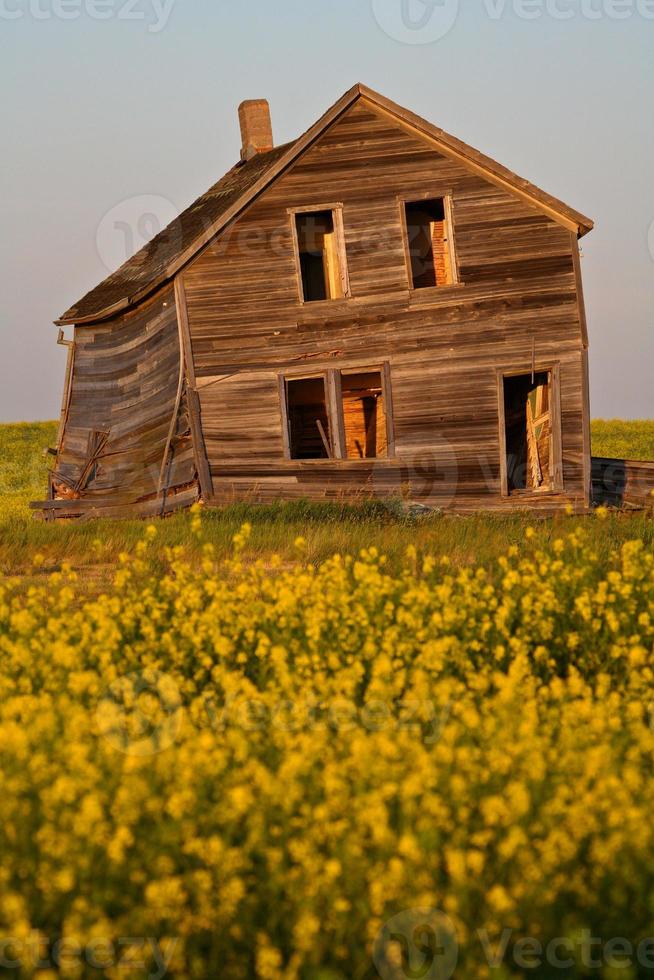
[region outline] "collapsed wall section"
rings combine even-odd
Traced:
[[[48,501],[39,505],[49,517],[140,516],[169,512],[198,500],[199,495],[183,359],[179,337],[174,289],[170,286],[135,311],[96,325],[76,327],[67,397],[55,465],[50,474]]]

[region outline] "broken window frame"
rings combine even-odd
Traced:
[[[304,306],[314,307],[321,304],[332,304],[342,302],[351,297],[345,238],[342,203],[306,205],[287,209],[290,217],[299,303]],[[312,300],[305,297],[303,279],[299,238],[298,239],[297,220],[298,216],[312,214],[329,211],[333,217],[335,240],[335,255],[338,266],[338,274],[341,286],[342,296],[330,297]]]
[[[278,381],[284,458],[296,464],[318,464],[323,465],[335,462],[346,462],[356,465],[365,464],[369,465],[377,460],[387,461],[395,457],[394,419],[390,370],[389,362],[371,364],[368,362],[362,365],[356,364],[311,372],[303,371],[288,371],[278,375]],[[365,457],[347,457],[342,389],[342,376],[375,373],[380,374],[385,417],[387,450],[385,456]],[[291,456],[291,440],[290,417],[288,407],[288,382],[293,381],[313,380],[322,377],[325,387],[326,406],[329,428],[328,438],[332,455],[328,458],[302,459]]]
[[[340,445],[342,454],[339,458],[351,463],[369,463],[376,460],[387,460],[394,457],[395,453],[392,399],[390,377],[390,365],[387,361],[381,364],[360,366],[346,366],[335,371],[335,384],[338,413],[337,422],[339,430]],[[348,456],[345,423],[345,408],[342,387],[343,377],[361,375],[378,374],[380,378],[381,394],[384,410],[384,418],[386,438],[386,453],[382,456]]]
[[[560,361],[544,363],[537,363],[518,369],[496,369],[497,380],[500,462],[500,481],[501,497],[508,498],[516,495],[525,496],[540,496],[564,492],[562,452],[560,383]],[[505,378],[528,377],[539,374],[547,374],[548,378],[551,420],[551,445],[552,461],[551,468],[552,476],[551,485],[545,489],[510,489],[507,459],[506,422],[505,413]]]
[[[421,294],[462,285],[459,274],[455,241],[453,198],[452,190],[426,192],[400,196],[398,202],[403,238],[406,271],[408,287],[411,294]],[[450,282],[428,286],[416,286],[414,282],[413,265],[411,251],[411,243],[407,218],[407,206],[414,204],[426,203],[432,201],[442,201],[443,203],[451,278]]]

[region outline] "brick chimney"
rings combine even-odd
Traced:
[[[241,159],[245,161],[250,160],[258,154],[273,149],[273,143],[272,128],[269,103],[264,99],[243,101],[238,110],[242,139]]]

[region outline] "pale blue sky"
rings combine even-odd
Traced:
[[[654,418],[654,0],[460,0],[429,0],[349,0],[57,0],[0,0],[0,130],[3,137],[0,241],[3,349],[0,421],[55,418],[59,411],[65,357],[51,321],[107,274],[106,266],[128,246],[126,226],[143,210],[142,235],[193,200],[233,164],[240,150],[236,106],[244,98],[269,98],[277,143],[299,135],[355,81],[362,81],[472,144],[596,220],[596,230],[583,240],[583,268],[590,327],[592,415]]]

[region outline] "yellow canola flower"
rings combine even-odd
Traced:
[[[128,936],[155,937],[170,960],[170,976],[286,979],[369,976],[379,933],[400,913],[425,907],[448,915],[456,930],[460,976],[489,976],[480,930],[496,948],[505,929],[543,944],[610,919],[612,932],[638,944],[652,932],[648,904],[632,898],[652,891],[654,856],[654,558],[651,545],[639,540],[598,555],[579,530],[540,547],[534,529],[489,567],[458,569],[453,562],[411,547],[397,570],[374,547],[309,566],[299,545],[296,563],[265,563],[246,553],[253,527],[245,525],[234,535],[234,554],[224,562],[205,544],[199,567],[179,548],[153,549],[157,528],[145,528],[144,545],[122,556],[115,583],[101,596],[84,596],[66,569],[27,588],[10,579],[0,582],[0,916],[5,937],[73,937],[82,948]],[[104,969],[106,976],[143,976],[143,969],[116,962]],[[65,970],[82,977],[85,961],[68,956]],[[53,960],[38,975],[59,975]]]

